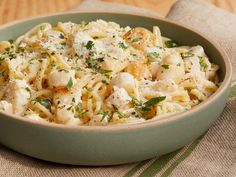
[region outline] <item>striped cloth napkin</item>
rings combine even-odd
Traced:
[[[33,176],[40,177],[44,176],[51,177],[63,176],[108,177],[153,177],[151,176],[165,177],[169,176],[174,177],[235,177],[236,175],[236,86],[236,80],[232,82],[232,88],[230,97],[225,109],[221,116],[209,130],[202,136],[185,147],[176,151],[153,159],[132,164],[104,167],[85,167],[62,165],[42,161],[30,158],[12,151],[0,145],[0,176],[27,177]],[[231,59],[234,70],[234,76],[236,72],[236,16],[215,7],[202,0],[178,0],[170,11],[167,17],[182,24],[190,26],[198,30],[207,35],[217,42],[227,53]],[[111,3],[105,3],[92,0],[84,1],[76,10],[88,10],[100,10],[126,12],[149,15],[154,17],[159,15],[144,9]]]

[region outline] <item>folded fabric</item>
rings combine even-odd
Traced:
[[[128,13],[140,15],[146,15],[152,17],[162,17],[158,13],[151,11],[147,9],[141,8],[138,7],[121,4],[110,2],[104,2],[97,0],[87,0],[83,2],[82,2],[79,6],[71,10],[74,11],[93,11],[91,12],[98,11],[109,12]]]
[[[40,176],[56,177],[59,176],[83,176],[110,177],[125,176],[123,177],[138,176],[144,177],[149,176],[158,176],[167,177],[165,176],[182,177],[186,176],[189,177],[207,177],[236,176],[236,118],[234,118],[236,111],[236,98],[232,98],[236,95],[236,85],[233,81],[232,86],[231,97],[222,115],[204,136],[200,137],[189,145],[179,150],[166,155],[149,160],[133,164],[104,167],[84,167],[55,164],[34,159],[14,152],[0,145],[0,176],[15,176],[19,177]],[[192,27],[207,35],[218,43],[226,51],[232,62],[235,70],[236,66],[236,36],[236,16],[215,7],[201,0],[179,0],[172,8],[167,17],[178,22]],[[103,11],[103,10],[115,12],[131,13],[148,15],[153,17],[160,16],[148,10],[129,6],[112,3],[106,3],[93,0],[89,0],[82,3],[79,7],[73,10],[88,11]]]
[[[195,29],[198,30],[217,42],[226,52],[230,58],[232,64],[234,68],[236,68],[236,46],[235,48],[236,42],[236,18],[235,14],[232,14],[216,7],[202,0],[181,0],[174,4],[166,17],[174,21],[190,26]],[[233,73],[234,77],[236,76],[236,70],[234,69]]]

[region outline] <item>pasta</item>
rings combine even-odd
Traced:
[[[0,41],[0,110],[18,115],[26,119],[31,119],[36,121],[47,122],[76,126],[83,126],[123,124],[143,122],[150,119],[158,119],[179,112],[188,110],[205,100],[217,90],[219,83],[217,75],[218,66],[210,62],[201,46],[181,46],[172,40],[161,35],[161,31],[157,26],[153,26],[153,32],[141,27],[132,28],[128,27],[120,27],[117,23],[98,20],[87,23],[83,22],[77,24],[70,22],[59,22],[54,28],[48,23],[41,23],[15,40]]]

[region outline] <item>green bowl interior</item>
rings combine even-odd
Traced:
[[[65,14],[55,15],[33,19],[24,22],[9,26],[0,30],[0,40],[5,40],[14,39],[23,34],[39,23],[48,22],[55,26],[59,22],[65,22],[69,21],[73,22],[78,23],[82,21],[86,21],[88,22],[93,20],[102,19],[108,21],[112,21],[116,22],[122,26],[138,27],[144,27],[152,30],[152,27],[156,25],[160,28],[162,35],[173,39],[179,43],[185,45],[189,45],[191,46],[196,45],[200,45],[204,48],[206,53],[209,57],[211,61],[220,66],[219,77],[222,82],[225,76],[226,71],[226,67],[224,61],[221,56],[221,55],[214,45],[203,37],[197,33],[187,28],[178,25],[173,23],[169,23],[164,20],[132,15],[122,14],[98,13],[73,13],[71,14]]]

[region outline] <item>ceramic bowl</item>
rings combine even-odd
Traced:
[[[8,24],[0,28],[0,40],[14,39],[41,22],[48,22],[55,26],[58,21],[64,22],[69,21],[77,23],[84,20],[89,21],[99,19],[116,22],[123,26],[126,25],[133,27],[141,26],[150,29],[155,25],[159,26],[163,35],[171,38],[182,44],[191,45],[202,45],[211,61],[220,66],[219,76],[222,83],[217,91],[205,101],[196,106],[191,110],[164,118],[150,120],[143,123],[124,125],[102,126],[84,126],[72,127],[61,125],[46,123],[40,123],[20,117],[4,113],[0,113],[0,143],[20,153],[28,155],[36,158],[59,163],[81,165],[90,165],[95,166],[121,164],[148,159],[168,153],[184,146],[203,134],[219,116],[223,110],[226,103],[229,91],[232,72],[231,66],[228,57],[213,42],[204,36],[188,27],[182,26],[173,22],[160,18],[152,18],[128,14],[84,12],[82,13],[67,13],[44,16]]]

